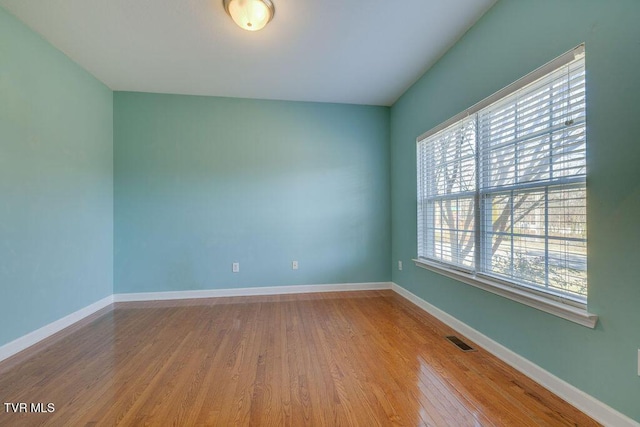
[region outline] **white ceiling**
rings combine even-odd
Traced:
[[[390,105],[450,47],[497,0],[273,0],[276,10],[274,20],[260,32],[248,32],[237,27],[224,11],[221,0],[0,0],[0,4],[20,19],[113,90],[224,96],[232,97],[384,105]]]

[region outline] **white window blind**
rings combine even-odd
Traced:
[[[417,156],[419,160],[419,215],[419,256],[452,265],[465,270],[472,270],[475,265],[475,206],[476,184],[476,121],[474,117],[461,121],[431,137],[428,143],[418,144]]]
[[[536,71],[535,79],[530,75],[462,114],[417,141],[418,181],[418,254],[419,258],[518,286],[522,288],[582,304],[587,298],[586,209],[586,89],[584,47],[580,47]]]

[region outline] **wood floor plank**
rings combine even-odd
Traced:
[[[0,426],[52,425],[193,426],[259,425],[264,426],[544,426],[597,426],[596,422],[468,340],[478,351],[464,354],[443,337],[456,332],[389,290],[314,294],[221,298],[195,300],[119,303],[81,325],[77,325],[0,364],[0,401],[5,402],[54,402],[54,413],[9,413],[0,410]]]

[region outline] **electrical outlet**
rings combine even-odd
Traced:
[[[403,265],[402,261],[399,260],[398,263],[398,270],[402,271],[403,269]]]
[[[293,270],[297,270],[298,268],[298,261],[292,261],[292,268]]]
[[[234,262],[232,265],[232,272],[235,273],[239,272],[240,266],[239,268],[239,264],[238,262]]]

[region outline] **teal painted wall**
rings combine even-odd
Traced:
[[[640,91],[640,24],[640,2],[633,0],[604,1],[600,0],[501,0],[429,71],[404,94],[391,110],[392,260],[404,260],[405,269],[393,272],[393,281],[556,375],[640,422],[640,378],[637,374],[637,350],[640,346],[640,283],[636,266],[640,257]],[[589,310],[601,316],[595,331],[416,267],[410,261],[416,254],[416,178],[415,139],[419,135],[582,42],[586,42],[588,130],[588,224]]]
[[[111,294],[113,290],[113,169],[112,118],[113,98],[110,90],[0,7],[0,346]]]
[[[115,238],[115,292],[169,291],[282,285],[385,281],[390,280],[389,108],[381,107],[115,92],[114,96]],[[240,262],[240,273],[231,273],[232,262]],[[292,271],[291,260],[299,260],[299,270]]]

